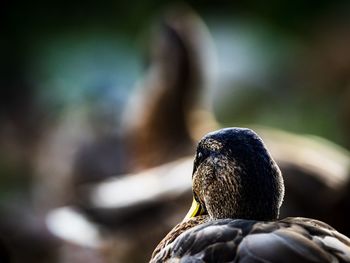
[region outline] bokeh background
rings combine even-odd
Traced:
[[[207,38],[195,39],[205,46],[203,54],[211,54],[202,63],[208,78],[200,95],[205,105],[220,126],[267,126],[298,134],[316,135],[335,143],[346,157],[350,144],[350,5],[348,1],[248,1],[190,1],[179,3],[150,0],[140,2],[118,1],[5,1],[0,4],[1,51],[0,75],[0,254],[1,262],[128,262],[106,249],[102,252],[117,259],[109,261],[93,248],[67,243],[47,228],[46,215],[55,208],[85,202],[78,198],[76,188],[82,183],[99,182],[114,175],[130,173],[162,164],[161,161],[135,167],[137,161],[131,162],[129,149],[125,144],[125,123],[138,122],[138,118],[127,113],[140,106],[133,96],[145,85],[144,80],[154,62],[153,51],[163,47],[152,39],[159,33],[165,12],[180,6],[189,6],[201,22]],[[176,48],[164,53],[170,69],[178,54]],[[183,153],[173,150],[174,155],[166,156],[164,162],[176,160]],[[173,120],[164,111],[163,126],[171,126]],[[124,246],[119,244],[113,247],[113,251],[126,249],[126,240]],[[119,224],[127,230],[123,235],[134,235],[127,226]],[[145,261],[144,257],[134,257],[129,262]],[[193,97],[186,104],[196,104],[199,97]],[[137,225],[142,231],[142,216]],[[112,239],[111,235],[106,239],[113,244]],[[102,226],[104,232],[112,231]],[[138,127],[140,135],[145,131]],[[145,105],[143,111],[150,110]]]

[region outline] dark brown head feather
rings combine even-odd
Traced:
[[[283,181],[280,170],[270,155],[261,139],[256,133],[249,129],[241,128],[225,128],[207,135],[199,142],[193,172],[193,190],[196,197],[206,209],[211,218],[236,218],[262,220],[274,220],[278,218],[279,211],[284,195],[284,188]]]

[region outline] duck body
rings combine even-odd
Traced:
[[[319,221],[306,218],[291,218],[269,222],[239,219],[225,219],[209,220],[181,233],[173,241],[168,244],[163,243],[161,248],[158,248],[158,252],[151,261],[151,263],[170,262],[265,262],[294,262],[350,262],[350,242],[348,238],[338,232],[328,225]]]
[[[192,187],[194,200],[191,209],[182,222],[173,228],[169,233],[159,244],[153,253],[150,263],[167,262],[272,262],[350,262],[350,239],[343,235],[327,224],[317,220],[299,217],[288,217],[278,221],[279,212],[284,196],[284,185],[281,172],[259,136],[250,129],[238,128],[227,128],[205,135],[198,144],[192,177]]]

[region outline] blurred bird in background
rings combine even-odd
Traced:
[[[191,194],[191,183],[188,175],[191,171],[195,144],[202,135],[221,126],[241,126],[256,127],[279,164],[284,175],[287,194],[281,216],[305,216],[322,220],[349,236],[349,154],[343,147],[348,148],[347,124],[348,116],[348,38],[349,24],[346,4],[338,3],[298,7],[304,14],[297,12],[280,17],[278,7],[267,10],[261,5],[234,4],[220,7],[205,3],[201,6],[192,2],[207,24],[208,29],[191,8],[174,5],[165,12],[151,4],[128,13],[123,5],[98,9],[90,5],[70,5],[65,26],[58,13],[48,16],[43,2],[28,8],[31,12],[24,12],[26,5],[17,8],[15,4],[6,3],[2,12],[5,27],[1,84],[5,91],[1,97],[1,209],[0,236],[1,256],[15,262],[64,262],[143,262],[149,259],[153,248],[184,214]],[[138,26],[144,29],[158,12],[153,40],[147,40],[150,52],[146,76],[137,64],[142,55],[123,35],[134,34]],[[33,14],[48,19],[47,26],[32,18]],[[80,8],[90,14],[101,14],[85,21]],[[70,26],[76,19],[85,31]],[[314,136],[299,134],[306,133],[322,136],[334,142]],[[282,10],[296,10],[287,4]],[[130,91],[136,80],[138,89]],[[119,19],[126,22],[125,28],[120,24]],[[27,20],[28,24],[24,31],[23,22]],[[106,21],[117,16],[118,21]],[[275,129],[282,128],[290,132]]]
[[[200,84],[207,82],[199,78],[205,76],[200,69],[192,65],[200,65],[203,60],[190,50],[204,50],[198,45],[212,40],[198,37],[192,32],[200,32],[203,28],[194,14],[185,12],[182,8],[176,17],[171,13],[167,18],[159,37],[162,41],[153,43],[152,47],[158,51],[151,61],[150,73],[137,92],[130,105],[136,108],[125,110],[127,119],[125,137],[131,144],[134,151],[130,158],[134,162],[130,167],[145,169],[174,160],[189,153],[195,143],[196,134],[204,133],[219,126],[214,120],[208,108],[205,113],[205,107],[199,108],[192,93],[206,90]],[[186,176],[191,168],[190,161],[192,154],[188,157],[165,165],[132,175],[126,175],[91,186],[87,191],[81,206],[90,219],[113,228],[115,247],[120,247],[119,242],[131,244],[129,254],[122,256],[122,261],[133,261],[139,247],[145,247],[169,226],[178,216],[184,213],[191,190]],[[281,216],[307,216],[328,221],[341,231],[347,231],[346,223],[348,202],[346,185],[349,181],[348,169],[349,157],[345,150],[339,150],[332,144],[315,138],[299,136],[267,128],[260,128],[277,159],[285,176],[286,187],[289,194],[285,197],[285,205]],[[122,238],[117,241],[116,237],[127,230],[130,236],[138,236],[135,240],[127,242]],[[306,187],[313,193],[313,197],[307,198],[308,193],[300,185]],[[175,55],[177,60],[163,57],[170,54]],[[189,30],[193,34],[183,34],[182,30]],[[172,203],[183,204],[173,208]],[[161,221],[165,228],[159,231]],[[186,107],[186,101],[190,101],[192,105]],[[168,62],[174,60],[178,63],[172,63],[169,67]],[[190,120],[197,114],[196,122]],[[335,214],[339,221],[332,219]],[[180,96],[181,100],[171,100]],[[61,210],[61,215],[68,210]],[[140,243],[146,239],[148,243]],[[341,169],[333,170],[336,166]],[[172,127],[172,120],[176,127]],[[148,189],[142,191],[142,187]],[[135,226],[141,225],[140,229]],[[197,34],[203,36],[207,34]]]

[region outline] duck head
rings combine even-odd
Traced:
[[[194,198],[192,206],[186,217],[187,218],[194,217],[198,215],[208,214],[210,218],[214,219],[225,218],[235,218],[261,220],[274,220],[278,218],[279,210],[283,200],[284,192],[284,188],[283,179],[280,170],[263,143],[262,139],[253,131],[245,128],[226,128],[208,134],[202,138],[198,145],[193,168],[192,181],[193,196]]]

